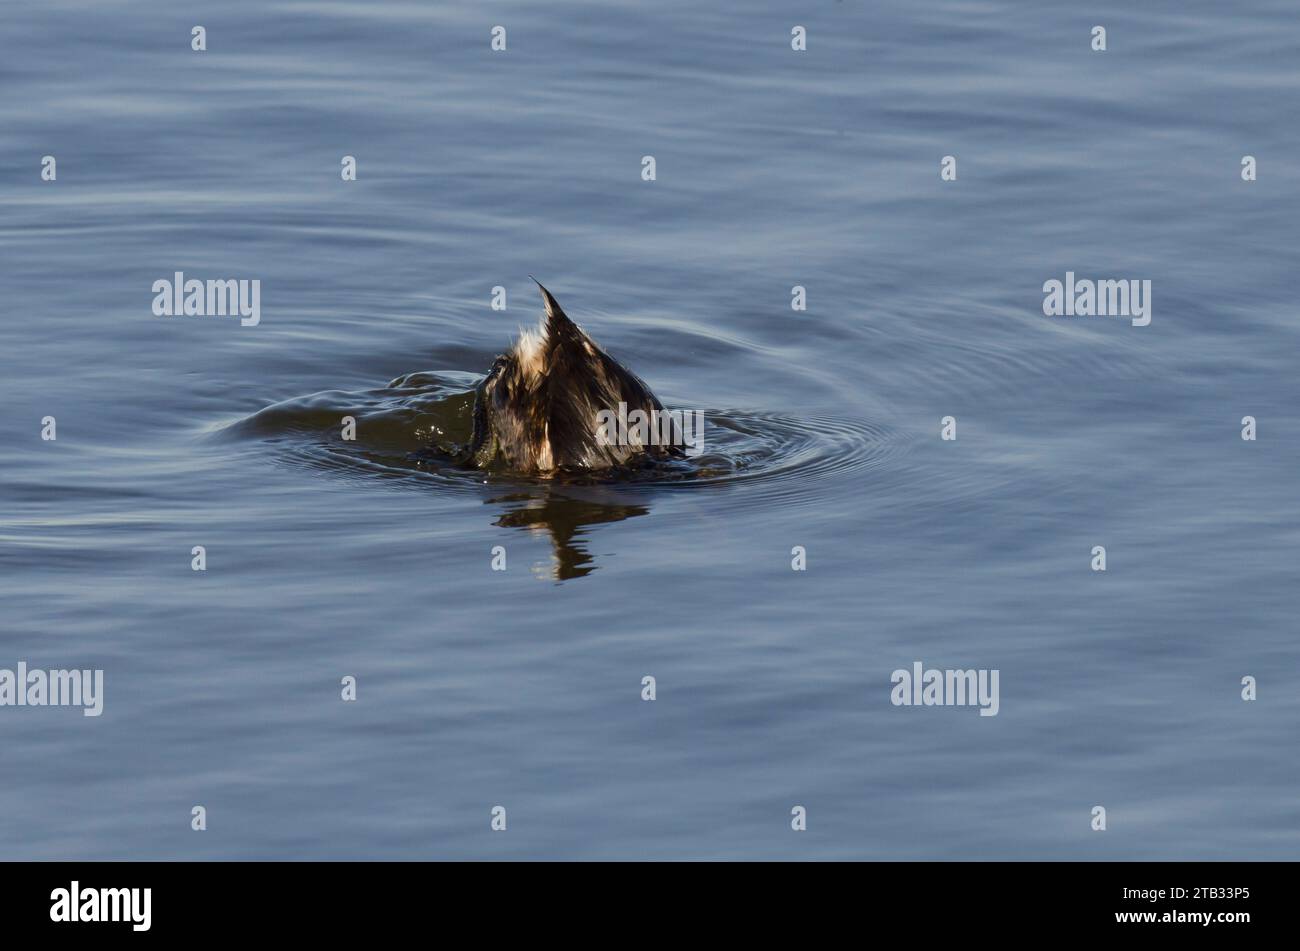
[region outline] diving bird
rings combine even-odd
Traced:
[[[545,476],[563,472],[598,472],[683,456],[681,431],[646,384],[609,355],[567,316],[551,293],[537,281],[546,311],[536,331],[524,330],[510,351],[497,357],[475,395],[472,439],[465,453],[478,468]],[[637,410],[651,423],[647,428],[613,426],[609,422],[612,416],[635,419]]]

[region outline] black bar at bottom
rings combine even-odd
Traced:
[[[1206,937],[1220,942],[1284,924],[1293,863],[705,863],[687,864],[413,863],[54,863],[0,863],[0,917],[7,937],[25,934],[94,939],[107,936],[211,939],[287,933],[299,940],[372,937],[441,922],[469,929],[458,941],[520,928],[535,939],[599,927],[609,940],[643,934],[669,939],[668,924],[745,930],[781,923],[847,923],[864,935],[906,926],[928,940],[949,935],[1040,935],[1046,927],[1071,935]]]

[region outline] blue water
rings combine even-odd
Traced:
[[[670,3],[152,2],[0,6],[0,667],[103,668],[105,711],[0,706],[0,857],[12,859],[454,858],[1285,859],[1300,845],[1297,463],[1300,459],[1296,215],[1300,203],[1300,14],[1287,0],[1247,3]],[[709,466],[680,482],[555,485],[412,467],[405,455],[465,411],[455,399],[541,310],[529,273],[548,284],[572,317],[675,407],[706,410]],[[151,284],[173,275],[261,280],[261,321],[153,316]],[[1042,285],[1065,275],[1152,281],[1152,321],[1044,317]],[[1000,711],[892,705],[889,675],[913,665],[1000,670]],[[340,441],[339,419],[359,419],[357,442]],[[1093,25],[1108,27],[1107,51],[1089,49]],[[193,25],[207,27],[207,52],[189,49]],[[1241,156],[1257,157],[1258,181],[1241,180]],[[957,157],[957,181],[940,181],[942,156]],[[507,51],[488,48],[495,24],[507,27]],[[807,26],[807,51],[790,49],[793,25]],[[358,180],[341,180],[342,156],[357,157]],[[791,831],[793,806],[807,807],[807,832]],[[807,288],[807,311],[791,310],[792,286]],[[340,699],[342,677],[357,678],[357,701]],[[57,180],[41,181],[43,155],[57,158]],[[193,546],[206,547],[207,571],[190,570]]]

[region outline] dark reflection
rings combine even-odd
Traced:
[[[548,571],[542,570],[543,576],[562,581],[587,575],[599,567],[586,546],[587,525],[612,522],[649,514],[648,505],[631,503],[619,498],[614,490],[594,488],[566,488],[540,487],[535,491],[499,496],[488,500],[489,504],[506,504],[512,506],[494,522],[496,526],[548,533],[553,549],[552,563]]]

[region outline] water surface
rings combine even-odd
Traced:
[[[46,4],[1,10],[0,302],[0,666],[103,667],[106,711],[0,707],[0,856],[7,858],[530,858],[1293,859],[1299,839],[1296,471],[1300,433],[1296,306],[1300,27],[1292,3],[1031,5],[1004,2],[747,4],[283,2]],[[530,273],[671,407],[706,410],[707,470],[682,479],[589,486],[495,479],[411,463],[431,427],[463,422],[463,394],[540,307]],[[1153,281],[1153,322],[1044,318],[1041,286],[1065,274]],[[931,667],[1000,669],[1001,712],[891,706],[889,674],[918,660]],[[151,284],[180,270],[193,277],[262,280],[262,322],[153,316]],[[1107,52],[1088,49],[1094,23],[1109,27]],[[958,181],[939,181],[942,156],[958,157]],[[343,414],[359,419],[355,444],[338,438]],[[208,28],[208,51],[189,50],[192,25]],[[507,52],[488,49],[494,24],[508,27]],[[808,51],[790,50],[792,25],[808,27]],[[1259,181],[1240,180],[1244,154],[1258,157]],[[808,808],[808,831],[790,831],[792,806]],[[193,805],[208,808],[208,831],[190,831]],[[508,808],[508,832],[488,829],[496,804]],[[358,181],[341,181],[341,156],[357,157]],[[1089,570],[1093,545],[1107,547],[1107,572]],[[1245,675],[1259,678],[1259,700],[1240,700]],[[57,157],[57,182],[39,180],[45,154]],[[807,288],[808,311],[791,310],[791,286]],[[1088,824],[1096,804],[1109,810],[1104,835]],[[642,156],[656,156],[657,181],[641,181]],[[358,701],[339,699],[346,675],[358,678]],[[1258,419],[1257,441],[1239,438],[1244,415]],[[42,417],[57,417],[57,441],[40,439]],[[640,700],[643,676],[656,677],[658,700]],[[956,417],[958,439],[940,440],[942,417]],[[191,571],[193,546],[206,547],[207,571]]]

